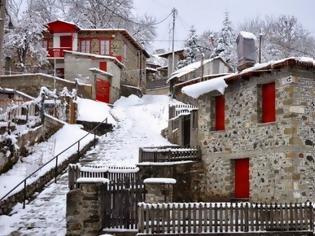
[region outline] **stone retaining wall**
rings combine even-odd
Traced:
[[[10,75],[0,75],[0,87],[15,89],[34,97],[38,97],[41,86],[44,86],[52,90],[55,88],[59,91],[62,91],[63,88],[66,87],[70,90],[77,88],[75,82],[56,77],[56,79],[50,75],[38,73],[39,74],[32,74]],[[85,98],[92,98],[92,85],[80,84],[78,86],[78,95]]]

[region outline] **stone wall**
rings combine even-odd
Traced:
[[[225,93],[225,131],[213,131],[213,117],[212,97],[220,94],[214,92],[202,96],[198,101],[199,112],[198,119],[198,139],[202,152],[202,159],[204,175],[199,181],[200,190],[204,201],[211,200],[229,200],[234,198],[234,159],[249,158],[250,168],[250,200],[261,202],[286,201],[291,202],[310,200],[315,200],[313,176],[314,172],[314,115],[315,109],[314,102],[314,74],[290,69],[284,69],[270,73],[265,73],[260,76],[252,77],[248,80],[237,80],[230,83]],[[273,81],[276,85],[276,122],[264,124],[260,122],[260,85]],[[290,77],[291,82],[287,82]]]
[[[66,80],[59,78],[54,79],[54,77],[49,75],[38,73],[40,74],[32,74],[12,75],[0,76],[0,86],[6,88],[10,88],[18,90],[31,96],[36,97],[39,95],[40,87],[44,86],[52,90],[55,88],[59,91],[62,91],[63,88],[66,87],[70,90],[77,88],[75,82]],[[78,86],[78,95],[87,98],[92,98],[92,88],[90,85],[80,84]]]
[[[67,195],[66,217],[67,223],[67,234],[65,235],[78,236],[82,235],[91,236],[98,235],[101,230],[103,226],[104,220],[105,196],[106,184],[91,182],[93,183],[83,183],[79,184],[79,188],[69,191]]]

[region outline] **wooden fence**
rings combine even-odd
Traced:
[[[190,161],[199,161],[201,157],[200,151],[199,147],[187,147],[187,148],[176,146],[162,146],[158,147],[143,147],[139,148],[139,163],[148,162],[169,162]]]
[[[82,166],[79,164],[70,164],[68,168],[68,181],[69,189],[73,189],[77,187],[76,181],[80,178],[105,178],[109,179],[111,184],[119,183],[132,182],[138,178],[138,177],[139,176],[135,174],[139,171],[139,168],[135,167],[122,167],[100,166],[102,165],[96,166]]]
[[[187,235],[200,234],[233,233],[256,232],[263,232],[272,234],[276,232],[304,232],[309,233],[313,232],[313,208],[310,202],[297,204],[268,204],[246,203],[159,203],[155,204],[141,203],[138,204],[139,229],[139,235],[163,234],[178,235],[183,234]]]

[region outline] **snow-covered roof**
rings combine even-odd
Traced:
[[[153,56],[152,54],[148,60],[147,58],[147,64],[150,64],[160,66],[160,67],[167,66],[167,60],[165,58],[158,56],[160,55],[153,54]]]
[[[171,74],[171,77],[166,81],[169,82],[175,78],[181,77],[191,72],[196,70],[201,67],[201,61],[197,61],[197,62],[192,63],[175,71]],[[207,59],[203,61],[203,65],[207,64],[208,63],[217,59],[222,59],[219,57],[214,57],[216,58]]]
[[[280,68],[287,66],[299,65],[305,68],[310,68],[315,69],[315,61],[313,58],[305,57],[291,57],[280,60],[276,61],[271,61],[266,63],[258,64],[237,73],[232,73],[221,77],[215,78],[209,80],[186,86],[182,88],[182,92],[194,98],[197,98],[202,95],[216,90],[223,94],[225,89],[227,86],[226,82],[229,81],[241,78],[248,77],[252,76],[254,72],[265,73],[263,72],[269,71],[273,69]]]
[[[156,54],[160,57],[164,57],[167,58],[167,57],[174,52],[171,51],[167,51],[169,52],[160,53],[162,54]],[[175,53],[180,53],[184,52],[184,49],[177,49],[179,50],[175,50],[174,53],[177,54]]]
[[[73,51],[64,50],[65,53],[67,53],[80,56],[92,57],[98,59],[102,59],[111,60],[115,62],[115,63],[121,67],[124,67],[124,64],[117,59],[117,58],[113,56],[103,55],[88,53]]]
[[[93,68],[89,68],[89,71],[97,73],[103,75],[111,77],[112,77],[114,76],[110,73],[95,67]]]
[[[253,33],[244,31],[240,31],[239,35],[240,35],[244,38],[248,39],[252,39],[256,40],[256,37]]]

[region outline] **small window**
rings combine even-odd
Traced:
[[[103,55],[110,55],[110,40],[100,40],[100,54]]]
[[[214,99],[214,119],[215,119],[214,126],[214,130],[218,130],[217,131],[221,130],[225,130],[225,99],[224,95],[220,95],[222,96],[216,96]]]
[[[274,83],[270,83],[261,85],[261,122],[263,123],[267,123],[276,121],[276,110],[275,83],[273,82]]]
[[[123,52],[124,60],[126,60],[127,56],[127,44],[125,43],[123,48]]]
[[[90,53],[90,49],[91,43],[90,45],[90,40],[81,40],[80,43],[80,51],[86,53]]]
[[[48,40],[43,40],[42,43],[42,47],[46,49],[48,49]]]

